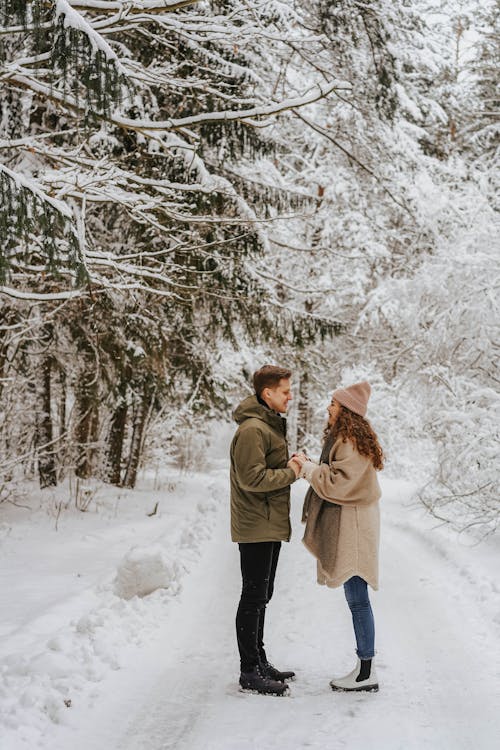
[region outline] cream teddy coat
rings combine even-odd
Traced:
[[[350,441],[338,438],[334,443],[329,456],[329,464],[323,463],[319,465],[311,461],[307,461],[303,464],[300,475],[309,482],[318,496],[326,500],[341,506],[337,550],[333,569],[327,575],[318,560],[317,567],[318,583],[332,587],[338,587],[354,576],[361,576],[374,590],[378,589],[378,555],[380,528],[379,500],[381,493],[376,472],[369,457],[361,456]]]

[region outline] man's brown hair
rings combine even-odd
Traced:
[[[253,384],[256,395],[260,397],[264,389],[269,387],[272,388],[277,386],[282,379],[289,379],[291,376],[291,371],[285,368],[273,365],[265,365],[253,373]]]

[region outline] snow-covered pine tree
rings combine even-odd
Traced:
[[[463,148],[471,150],[486,169],[491,169],[492,179],[498,163],[500,137],[500,29],[500,6],[496,1],[478,4],[477,11],[474,15],[474,30],[476,37],[470,62],[464,66],[473,95],[473,105],[464,114]]]
[[[326,96],[338,84],[331,78],[309,77],[307,89],[278,98],[269,86],[276,59],[262,55],[260,36],[272,22],[277,26],[268,35],[274,49],[289,36],[294,13],[279,13],[281,4],[264,4],[250,10],[245,3],[143,3],[48,2],[1,2],[3,75],[1,163],[2,290],[30,330],[24,338],[41,342],[47,315],[58,329],[45,353],[58,363],[59,388],[69,389],[76,404],[67,424],[59,424],[58,441],[71,437],[75,448],[63,452],[82,477],[95,471],[96,449],[108,445],[105,474],[114,481],[122,481],[122,456],[131,445],[135,458],[125,459],[129,484],[134,474],[147,416],[166,397],[174,410],[191,388],[198,394],[192,408],[217,401],[209,366],[214,344],[221,336],[234,344],[239,333],[256,338],[272,335],[279,341],[298,333],[305,339],[328,327],[323,321],[306,316],[293,320],[272,298],[252,269],[254,258],[267,249],[267,234],[257,214],[273,202],[283,208],[308,197],[291,195],[267,177],[263,185],[236,170],[235,163],[255,164],[254,176],[282,145],[271,126],[277,114]],[[35,441],[39,457],[48,449],[46,443]],[[52,397],[64,404],[67,396],[56,389]],[[64,345],[69,345],[72,358],[61,356]]]

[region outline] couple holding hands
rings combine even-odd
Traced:
[[[264,629],[266,606],[272,597],[281,541],[290,541],[290,485],[300,477],[307,480],[309,487],[305,497],[302,520],[305,524],[303,543],[317,560],[317,582],[333,588],[343,585],[347,602],[351,611],[358,657],[354,670],[346,676],[332,679],[330,685],[333,690],[354,691],[377,691],[378,683],[374,662],[374,622],[367,586],[378,589],[379,499],[381,494],[376,472],[383,468],[384,456],[376,435],[365,416],[371,389],[367,381],[336,390],[332,395],[319,463],[312,462],[303,452],[288,456],[285,413],[291,398],[291,371],[281,367],[267,364],[253,374],[254,394],[246,398],[236,409],[233,415],[238,427],[231,444],[231,538],[239,545],[242,580],[242,591],[236,617],[237,640],[240,659],[240,688],[264,694],[283,695],[288,692],[287,680],[294,678],[295,672],[279,670],[269,662],[264,647]]]

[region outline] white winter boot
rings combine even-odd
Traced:
[[[360,660],[358,657],[357,665],[353,671],[345,677],[339,678],[334,678],[329,682],[333,691],[365,691],[376,692],[379,688],[377,676],[373,660]]]

